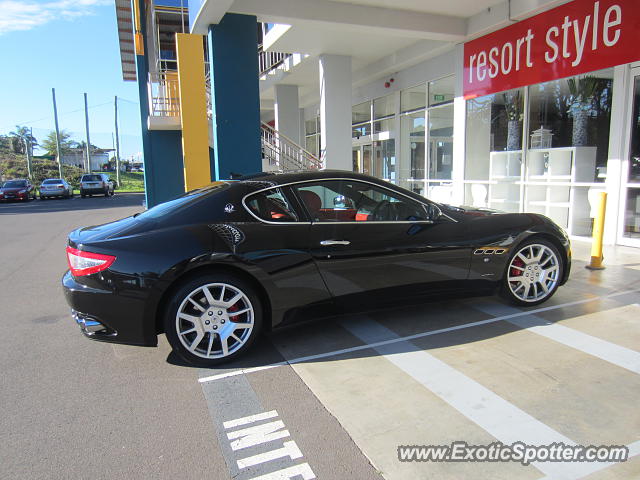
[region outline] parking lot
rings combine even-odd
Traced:
[[[2,387],[0,391],[0,471],[2,478],[226,478],[413,479],[443,478],[462,479],[640,479],[640,251],[618,247],[605,251],[606,270],[593,272],[584,268],[589,245],[574,241],[574,260],[571,278],[548,303],[527,309],[511,307],[496,297],[455,299],[331,319],[273,333],[243,358],[216,370],[187,367],[175,358],[163,336],[157,350],[92,342],[84,338],[71,318],[59,284],[66,267],[65,238],[76,227],[107,222],[142,210],[142,194],[117,194],[113,197],[0,204],[0,299]],[[624,463],[584,462],[535,462],[526,466],[516,462],[400,462],[398,446],[449,445],[456,440],[473,445],[505,444],[628,445],[630,458]],[[243,430],[264,426],[272,441],[254,444]]]

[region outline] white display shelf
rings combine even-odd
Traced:
[[[509,211],[520,211],[544,214],[566,229],[570,235],[589,235],[591,227],[588,197],[589,185],[594,183],[597,147],[562,147],[560,148],[545,148],[528,150],[524,164],[522,151],[498,151],[490,153],[489,178],[487,201],[488,206]]]

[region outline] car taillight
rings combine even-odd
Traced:
[[[68,262],[72,275],[77,276],[84,276],[102,271],[110,267],[116,259],[116,256],[107,255],[84,251],[81,251],[68,246],[66,249]]]

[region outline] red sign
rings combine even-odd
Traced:
[[[640,60],[640,0],[575,0],[566,4],[465,44],[464,49],[464,96],[470,98],[580,74]]]

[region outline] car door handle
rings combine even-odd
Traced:
[[[321,247],[322,246],[342,245],[350,245],[350,241],[344,240],[324,240],[320,242]]]

